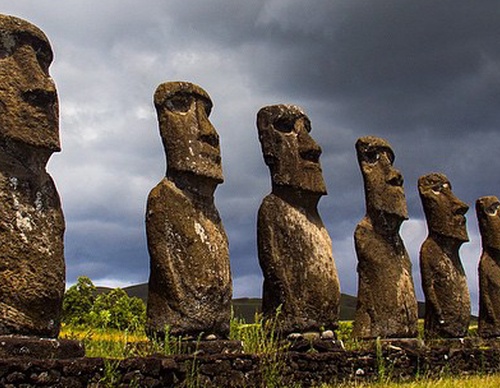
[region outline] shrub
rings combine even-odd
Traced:
[[[97,298],[89,314],[90,322],[90,326],[98,328],[112,328],[121,330],[136,331],[144,327],[146,316],[146,307],[142,300],[136,297],[129,297],[125,291],[119,288],[117,288],[107,293],[100,294]]]
[[[64,295],[63,304],[63,310],[62,319],[63,323],[73,325],[85,325],[89,323],[89,314],[94,304],[96,297],[96,288],[90,279],[84,275],[78,278],[77,283],[69,288]]]
[[[63,302],[63,323],[74,326],[85,326],[90,328],[111,329],[115,329],[131,331],[142,330],[146,319],[146,307],[144,303],[140,298],[134,297],[129,297],[125,291],[119,288],[114,289],[109,292],[97,295],[97,289],[88,277],[83,276],[78,278],[77,284],[69,288],[65,294]]]

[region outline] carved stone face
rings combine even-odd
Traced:
[[[322,150],[309,134],[311,127],[309,119],[299,107],[292,105],[275,105],[262,108],[257,114],[257,125],[265,163],[269,166],[273,185],[290,187],[318,194],[326,194],[326,189],[319,160]]]
[[[11,16],[0,15],[0,137],[43,148],[53,151],[60,151],[60,146],[58,128],[58,103],[55,85],[49,74],[49,67],[53,58],[51,47],[44,33],[28,22]]]
[[[394,159],[394,154],[391,147],[388,142],[383,139],[371,136],[359,138],[356,144],[357,157],[360,166],[364,181],[367,212],[371,217],[380,217],[393,216],[401,221],[408,218],[407,208],[403,186],[404,181],[400,172],[393,167]]]
[[[419,178],[418,183],[418,189],[422,202],[429,230],[431,232],[465,242],[469,241],[467,232],[465,215],[468,210],[468,205],[461,201],[453,194],[451,184],[445,175],[437,173],[432,173]]]
[[[500,251],[500,202],[498,198],[494,196],[487,196],[479,198],[476,202],[476,212],[479,224],[479,226],[482,238],[483,248],[492,248]]]
[[[159,120],[160,132],[167,157],[167,175],[175,174],[175,172],[186,172],[212,179],[219,183],[223,182],[219,140],[218,134],[208,118],[211,112],[212,104],[210,97],[201,87],[187,82],[169,82],[160,85],[155,92],[154,100]]]

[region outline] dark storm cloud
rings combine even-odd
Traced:
[[[500,32],[500,26],[497,22],[500,13],[499,6],[493,2],[476,3],[449,1],[381,1],[355,2],[333,2],[317,11],[321,17],[320,24],[309,28],[315,21],[300,16],[303,5],[296,5],[296,13],[287,12],[297,18],[280,20],[279,10],[264,24],[269,30],[266,39],[273,40],[262,48],[268,51],[267,60],[263,67],[258,69],[261,77],[268,75],[266,85],[296,95],[308,96],[312,99],[326,99],[336,103],[336,123],[358,128],[368,125],[375,130],[398,132],[434,126],[440,131],[446,132],[457,124],[463,125],[465,120],[476,128],[490,128],[498,123],[498,116],[491,106],[499,97],[498,62],[500,58],[500,48],[496,37]]]
[[[343,217],[351,217],[360,207],[360,178],[353,152],[353,143],[359,135],[374,134],[388,138],[396,152],[396,164],[406,177],[407,194],[413,216],[423,217],[415,186],[418,176],[437,169],[449,174],[458,194],[472,202],[482,192],[498,192],[495,152],[500,142],[496,134],[500,121],[498,110],[500,102],[500,46],[498,42],[500,7],[494,2],[477,3],[449,1],[373,1],[369,2],[329,2],[311,16],[301,3],[281,2],[282,7],[269,8],[267,16],[261,19],[261,27],[267,29],[267,45],[259,46],[259,53],[267,60],[248,67],[248,71],[255,71],[266,90],[279,92],[303,103],[309,112],[315,129],[313,133],[324,149],[323,164],[330,167],[326,172],[333,200],[325,199],[325,208]]]
[[[261,200],[270,189],[269,173],[263,162],[255,126],[255,114],[264,104],[291,103],[304,107],[312,122],[312,135],[324,150],[321,160],[329,194],[320,201],[321,214],[331,234],[343,290],[352,293],[356,292],[356,261],[351,237],[355,226],[365,212],[362,182],[353,146],[358,137],[371,134],[387,138],[396,152],[396,166],[404,175],[411,220],[403,225],[403,234],[413,262],[418,290],[418,249],[426,233],[416,182],[419,176],[435,170],[447,174],[458,197],[472,205],[478,196],[500,193],[498,162],[500,111],[500,6],[496,1],[428,0],[315,1],[279,0],[236,2],[227,0],[197,1],[123,0],[66,2],[54,1],[0,0],[3,11],[31,20],[47,33],[56,53],[52,71],[60,93],[63,152],[51,159],[50,167],[62,196],[67,223],[66,250],[69,282],[83,274],[108,282],[123,283],[147,281],[148,263],[143,226],[145,196],[164,174],[165,162],[151,97],[157,85],[166,80],[188,80],[202,85],[215,101],[211,119],[220,134],[225,182],[217,189],[216,199],[229,236],[236,294],[259,295],[261,274],[257,262],[255,243],[256,213]],[[472,242],[461,249],[471,288],[473,303],[477,301],[476,270],[479,246],[475,215],[471,209],[467,218]]]

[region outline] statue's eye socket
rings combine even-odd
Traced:
[[[274,129],[275,129],[280,132],[285,133],[291,133],[295,128],[295,118],[280,118],[273,123]]]
[[[487,214],[490,216],[496,216],[500,207],[500,203],[496,202],[485,209],[486,214]]]
[[[445,189],[449,189],[450,187],[451,186],[447,183],[439,183],[432,186],[432,190],[434,194],[438,195],[442,193]]]
[[[3,59],[8,57],[11,56],[17,44],[17,40],[16,39],[13,35],[8,33],[0,32],[0,59]]]
[[[305,118],[304,121],[304,127],[309,134],[311,131],[311,123],[309,119],[307,118]]]
[[[391,151],[387,150],[386,153],[388,159],[389,159],[391,164],[393,164],[395,159],[394,153]]]
[[[38,62],[39,62],[40,66],[44,72],[48,73],[50,65],[52,60],[51,53],[46,50],[42,45],[38,46],[34,45],[33,48],[35,50]]]
[[[365,160],[369,163],[375,163],[379,161],[381,156],[379,152],[377,151],[369,151],[365,153]]]
[[[188,112],[191,107],[193,101],[191,97],[187,96],[172,96],[174,97],[168,99],[165,104],[168,110],[172,111],[173,112]]]
[[[202,100],[207,117],[209,116],[211,112],[212,106],[210,102],[204,101]]]

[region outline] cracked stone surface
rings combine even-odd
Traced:
[[[214,192],[218,184],[223,182],[218,134],[208,118],[213,105],[207,93],[197,85],[184,82],[169,82],[160,85],[155,92],[155,104],[159,120],[160,132],[167,157],[167,176],[149,193],[146,216],[146,228],[150,262],[150,272],[146,327],[150,336],[164,336],[167,325],[170,334],[194,337],[212,335],[221,338],[228,336],[232,293],[232,288],[227,237],[220,217],[214,203]]]
[[[438,173],[430,173],[419,178],[418,187],[423,206],[428,228],[428,236],[422,245],[420,252],[420,269],[426,306],[424,331],[427,338],[453,338],[467,336],[470,319],[470,299],[466,276],[459,255],[459,250],[462,244],[468,241],[465,214],[469,207],[453,194],[451,184],[445,175]]]
[[[63,239],[65,224],[58,193],[52,179],[44,169],[52,153],[60,150],[58,120],[58,103],[55,85],[49,74],[49,67],[52,60],[52,51],[46,36],[38,28],[23,20],[9,16],[0,15],[0,244],[2,248],[0,252],[0,334],[56,337],[59,332],[62,301],[65,285],[65,273]]]
[[[321,331],[336,328],[339,314],[340,289],[338,276],[332,252],[331,240],[317,209],[318,201],[326,191],[319,160],[321,149],[309,134],[311,128],[309,119],[299,107],[291,105],[276,105],[262,108],[258,114],[257,123],[264,159],[270,170],[272,181],[272,192],[264,198],[259,210],[257,231],[259,261],[264,275],[263,298],[263,311],[266,317],[274,317],[279,307],[279,329],[286,334],[296,332]]]
[[[418,311],[412,276],[411,261],[399,233],[402,222],[408,218],[407,209],[403,186],[403,178],[400,172],[393,167],[394,153],[387,140],[371,136],[359,138],[356,144],[357,156],[364,182],[366,207],[366,215],[357,226],[354,235],[355,245],[358,262],[358,298],[353,329],[353,335],[359,338],[411,338],[417,336]]]
[[[482,241],[482,252],[479,264],[479,293],[480,297],[479,306],[479,311],[478,334],[482,337],[488,338],[500,336],[500,200],[495,196],[487,196],[479,198],[476,202],[476,210]]]

